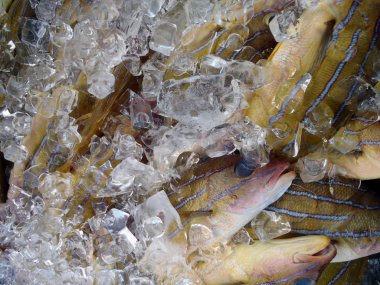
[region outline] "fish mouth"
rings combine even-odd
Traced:
[[[289,169],[289,163],[280,160],[276,160],[272,163],[274,164],[271,175],[270,179],[268,181],[267,185],[273,185],[277,183],[277,182],[281,177],[292,176],[294,175],[294,172]]]
[[[327,263],[331,261],[335,256],[337,252],[336,247],[331,243],[330,243],[322,249],[312,254],[304,254],[300,253],[295,255],[293,259],[295,263],[303,263],[320,262]]]

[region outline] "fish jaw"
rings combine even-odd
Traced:
[[[252,245],[239,245],[234,248],[231,254],[221,259],[215,264],[207,264],[198,269],[198,273],[203,279],[205,284],[234,284],[238,283],[259,284],[287,284],[296,279],[303,277],[317,280],[324,268],[334,257],[336,253],[335,247],[331,244],[330,239],[324,236],[307,236],[296,238],[257,242]]]
[[[282,196],[290,186],[295,176],[295,172],[290,172],[282,174],[288,167],[288,163],[281,161],[275,161],[253,173],[251,177],[257,177],[257,183],[252,183],[251,187],[248,188],[235,199],[231,199],[232,202],[226,206],[224,210],[217,209],[213,214],[204,218],[205,221],[201,222],[210,228],[213,233],[213,238],[209,242],[224,242],[230,240],[235,233],[248,223],[264,209]],[[265,181],[263,184],[260,180]]]

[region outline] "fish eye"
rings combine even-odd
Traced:
[[[255,169],[256,168],[250,165],[243,159],[241,159],[236,163],[234,171],[235,175],[242,178],[251,175]]]
[[[264,16],[263,21],[266,25],[269,25],[270,21],[274,20],[272,19],[277,15],[274,13],[268,13],[268,14]]]
[[[290,284],[295,285],[314,285],[317,283],[313,280],[308,278],[300,278],[295,280]]]

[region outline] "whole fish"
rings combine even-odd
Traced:
[[[319,181],[311,183],[304,183],[297,177],[282,198],[267,208],[267,210],[273,211],[284,217],[290,224],[292,233],[305,235],[316,234],[324,235],[332,239],[337,249],[337,255],[332,262],[339,262],[348,261],[367,256],[380,252],[380,200],[373,192],[368,191],[361,187],[357,181],[338,179],[331,181]]]

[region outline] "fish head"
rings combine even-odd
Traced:
[[[304,237],[292,238],[280,240],[262,241],[258,241],[251,245],[239,245],[234,248],[231,254],[220,260],[215,264],[207,264],[197,270],[206,284],[289,284],[293,281],[302,278],[307,278],[313,280],[317,280],[325,267],[334,257],[336,253],[335,247],[331,244],[330,239],[324,236],[306,236]]]
[[[210,198],[208,204],[213,203],[212,209],[212,214],[198,219],[197,223],[207,226],[212,232],[212,238],[208,239],[208,244],[215,242],[225,242],[231,239],[233,235],[248,223],[265,208],[280,198],[290,186],[295,176],[294,171],[285,172],[289,165],[286,161],[274,160],[262,168],[257,169],[251,175],[243,179],[235,177],[232,185],[230,180],[227,179],[223,185],[219,183],[221,189],[218,194]],[[230,170],[232,175],[233,170]]]
[[[285,280],[288,282],[302,278],[308,278],[313,280],[317,280],[325,267],[329,264],[336,254],[336,249],[328,237],[322,236],[306,236],[302,237],[269,241],[263,244],[263,251],[262,256],[264,271],[267,276],[276,276],[275,280]]]
[[[246,181],[250,181],[243,185],[238,193],[237,199],[230,203],[228,209],[228,213],[252,215],[253,206],[255,209],[262,208],[261,210],[281,197],[288,188],[295,177],[295,173],[293,171],[285,172],[289,166],[287,162],[275,159],[271,161],[271,162],[263,167],[257,169],[248,177],[242,180],[242,185]],[[264,208],[259,206],[264,205]]]

